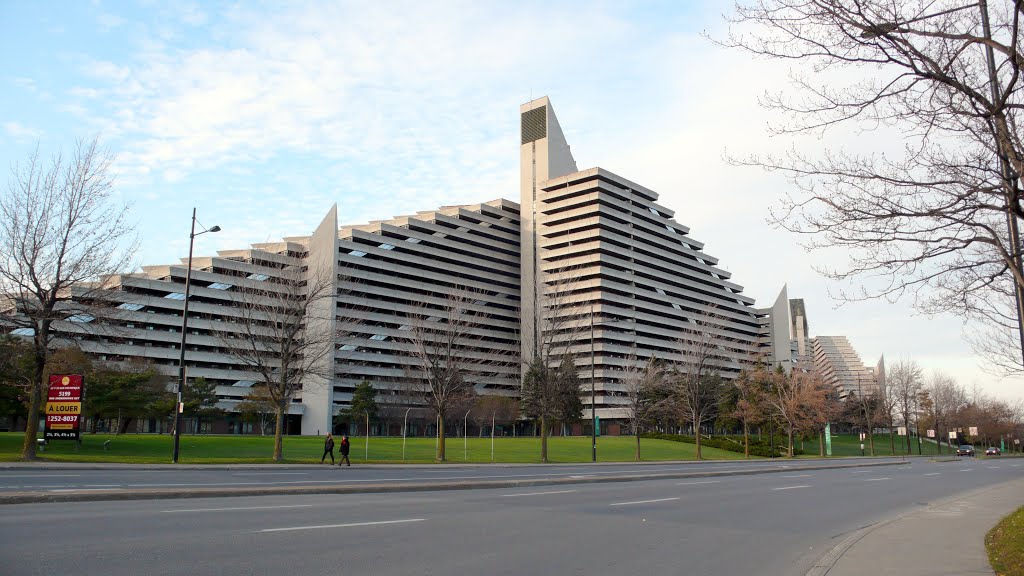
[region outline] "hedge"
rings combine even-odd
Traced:
[[[702,437],[700,445],[744,454],[744,448],[742,438],[737,439],[730,437],[715,436],[707,438]],[[771,443],[764,439],[759,440],[754,437],[749,437],[749,450],[751,456],[772,457]],[[642,438],[648,438],[695,444],[695,436],[657,433],[643,433]],[[785,442],[775,444],[775,457],[786,456]],[[794,447],[794,456],[804,454],[803,450]]]

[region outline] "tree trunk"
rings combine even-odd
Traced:
[[[868,435],[870,451],[870,456],[875,457],[875,448],[873,436],[873,432],[870,426],[868,430]]]
[[[819,430],[819,457],[825,458],[824,431]]]
[[[41,397],[41,393],[43,386],[45,356],[36,353],[35,364],[35,378],[29,390],[29,402],[27,414],[26,428],[23,446],[22,459],[26,461],[36,460],[36,445]]]
[[[541,415],[539,424],[541,437],[541,463],[548,463],[548,450],[547,439],[546,420],[545,416]]]
[[[437,429],[438,439],[436,458],[438,462],[446,462],[445,427],[445,421],[444,417],[439,415],[438,420],[438,431]]]
[[[744,451],[745,459],[750,459],[749,446],[749,427],[745,421],[743,425],[744,437]]]
[[[698,420],[695,416],[693,419],[693,429],[695,438],[696,454],[696,459],[701,461],[702,457],[701,442],[701,437]]]
[[[912,452],[912,446],[910,430],[909,425],[907,427],[907,453],[909,456]]]
[[[791,425],[787,431],[788,444],[787,451],[787,455],[790,459],[794,457],[793,429]]]
[[[890,438],[890,451],[891,455],[895,455],[895,450],[894,437],[891,424],[890,425],[890,430],[889,434]]]
[[[641,438],[639,428],[635,432],[635,461],[637,462],[641,461],[640,448],[640,442]]]
[[[278,402],[275,408],[275,433],[273,453],[272,458],[276,463],[282,461],[283,443],[283,430],[285,415],[285,401]]]

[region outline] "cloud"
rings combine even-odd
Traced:
[[[4,131],[13,138],[20,141],[33,140],[38,140],[42,137],[43,133],[41,130],[24,125],[16,121],[8,121],[3,124]]]

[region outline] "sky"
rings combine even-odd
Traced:
[[[548,95],[580,169],[599,166],[653,189],[677,217],[761,307],[770,305],[785,284],[791,298],[804,298],[812,335],[846,335],[866,364],[913,359],[930,375],[938,369],[965,386],[1004,399],[1024,399],[1024,379],[1001,379],[986,372],[965,341],[963,321],[952,315],[928,317],[914,311],[909,301],[840,304],[831,296],[844,288],[820,276],[813,268],[842,262],[843,253],[804,250],[797,236],[769,225],[768,212],[792,186],[779,175],[730,165],[725,157],[802,148],[838,147],[874,151],[900,144],[898,137],[844,130],[819,139],[770,137],[767,126],[780,120],[757,104],[765,91],[784,90],[792,64],[764,61],[718,47],[706,37],[721,38],[728,32],[721,1],[609,2],[217,2],[92,1],[0,2],[0,161],[5,171],[37,149],[46,157],[97,135],[115,157],[116,193],[130,208],[140,238],[138,265],[169,264],[187,255],[191,209],[196,206],[200,223],[223,231],[196,237],[196,255],[310,233],[336,202],[341,223],[359,223],[454,204],[476,203],[502,197],[518,201],[518,105]]]

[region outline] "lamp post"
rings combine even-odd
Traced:
[[[196,233],[196,209],[194,206],[192,215],[189,251],[186,273],[182,323],[179,353],[179,377],[177,391],[177,401],[175,409],[174,437],[173,446],[172,463],[177,463],[179,458],[180,434],[183,406],[183,392],[186,375],[185,360],[185,350],[186,344],[191,271],[194,240],[197,235],[209,232],[220,232],[220,227],[216,225]]]
[[[403,456],[402,460],[405,461],[406,457],[406,448],[407,426],[407,419],[408,415],[412,408],[411,407],[406,410],[403,420],[403,453],[402,451]]]

